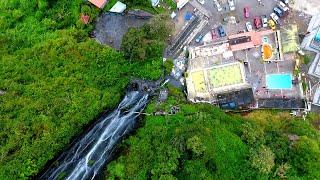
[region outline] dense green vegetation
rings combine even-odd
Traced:
[[[88,37],[89,33],[92,29],[92,24],[85,25],[80,19],[81,14],[89,15],[91,23],[99,13],[97,8],[82,0],[62,0],[58,1],[46,0],[8,0],[0,2],[0,90],[6,93],[0,96],[0,179],[25,179],[35,175],[43,166],[49,160],[70,143],[71,138],[81,132],[83,127],[105,110],[116,106],[124,92],[123,91],[132,77],[151,79],[156,79],[162,74],[162,49],[150,43],[156,50],[143,61],[127,61],[122,54],[108,47],[100,45]]]
[[[184,101],[184,95],[175,89],[170,89],[170,97],[165,104],[152,103],[147,108],[147,112],[151,113],[161,110],[168,112],[171,106],[179,106],[181,111],[174,115],[160,116],[146,116],[143,127],[139,128],[136,133],[120,145],[120,149],[125,149],[120,157],[110,163],[107,167],[106,173],[107,179],[121,178],[126,179],[230,179],[255,179],[284,178],[295,179],[299,178],[306,179],[320,179],[320,133],[310,123],[312,118],[306,121],[294,118],[286,112],[257,111],[248,115],[244,118],[237,115],[227,115],[218,109],[206,104],[190,104]]]
[[[173,25],[170,22],[168,16],[164,15],[157,15],[141,28],[130,28],[124,37],[121,45],[121,49],[124,53],[125,57],[130,60],[140,60],[151,59],[158,56],[158,54],[162,54],[164,48],[166,43],[165,41],[169,36],[167,35],[171,34]]]

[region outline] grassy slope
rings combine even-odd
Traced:
[[[162,62],[160,57],[140,62],[128,63],[121,54],[107,47],[100,45],[87,37],[92,25],[85,26],[79,21],[80,13],[90,14],[92,21],[99,13],[96,8],[86,4],[86,1],[78,0],[71,1],[65,0],[58,1],[32,0],[11,0],[9,1],[0,1],[0,89],[6,91],[5,95],[0,96],[0,179],[12,179],[25,178],[35,175],[47,161],[52,158],[69,143],[71,138],[81,132],[82,127],[86,125],[102,111],[108,109],[112,109],[119,102],[125,88],[131,77],[138,77],[152,79],[157,79],[161,73],[160,67]]]
[[[241,179],[250,178],[254,179],[279,178],[281,174],[278,170],[280,166],[286,163],[289,164],[289,170],[286,170],[285,176],[293,178],[299,177],[303,179],[314,178],[319,178],[319,160],[320,151],[319,147],[320,141],[320,133],[313,128],[309,121],[302,121],[299,119],[294,119],[286,112],[257,111],[247,116],[246,119],[236,115],[231,116],[225,114],[218,109],[209,105],[201,104],[190,104],[185,102],[183,95],[179,93],[175,90],[171,89],[171,95],[166,103],[159,106],[155,103],[150,104],[147,108],[147,112],[153,112],[159,110],[169,110],[171,105],[180,105],[180,112],[175,115],[167,116],[145,116],[145,125],[137,130],[136,134],[127,139],[120,147],[125,149],[120,157],[109,164],[106,171],[107,178],[112,179],[119,177],[126,179],[136,178],[140,179],[151,178],[158,178],[171,179],[176,176],[179,179]],[[270,172],[266,173],[261,172],[252,166],[252,153],[262,145],[270,149],[274,155],[274,165]],[[199,156],[195,156],[188,148],[188,139],[195,136],[199,137],[200,141],[200,145],[196,147],[205,151]],[[287,134],[296,134],[302,139],[292,144],[288,140]],[[312,149],[306,150],[305,144],[312,144]],[[246,127],[251,127],[248,132]]]

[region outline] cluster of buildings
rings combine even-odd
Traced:
[[[319,84],[320,74],[320,14],[318,15],[313,16],[309,24],[306,35],[302,43],[301,42],[301,47],[306,50],[311,51],[316,53],[315,57],[312,62],[309,68],[308,73],[310,75],[316,78],[318,80],[314,83],[309,82],[309,92],[310,100],[313,105],[320,106],[320,88]]]
[[[292,46],[292,43],[288,43],[285,31],[262,30],[258,31],[244,32],[228,36],[226,41],[212,43],[199,46],[192,46],[188,48],[189,56],[188,67],[185,75],[188,99],[193,102],[206,102],[219,105],[222,109],[239,109],[262,108],[299,109],[305,109],[305,103],[301,82],[301,78],[299,74],[293,74],[295,63],[294,52],[286,52],[285,55],[283,51],[288,45]]]

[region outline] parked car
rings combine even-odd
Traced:
[[[273,21],[277,24],[281,23],[280,22],[280,19],[279,18],[275,13],[271,13],[270,16]]]
[[[235,4],[234,0],[228,0],[228,4],[229,4],[230,11],[234,11],[235,9]]]
[[[220,37],[225,37],[226,35],[224,28],[221,26],[220,27],[219,25],[218,30]]]
[[[260,18],[258,17],[254,17],[254,24],[257,29],[260,29],[262,27]]]
[[[222,11],[222,7],[221,6],[217,0],[214,0],[215,5],[218,11],[218,12]]]
[[[262,27],[266,27],[264,28],[268,27],[268,20],[266,15],[262,15],[264,16],[261,16],[262,23]]]
[[[276,7],[274,8],[273,9],[274,13],[279,17],[280,17],[280,18],[284,16],[284,14],[282,10],[280,8]]]
[[[249,12],[249,8],[247,7],[245,7],[244,10],[244,16],[245,18],[249,18],[250,16]]]
[[[205,4],[205,0],[197,0],[200,4],[204,5]]]
[[[248,32],[252,31],[253,30],[252,26],[250,22],[246,22],[246,24],[245,24]]]
[[[276,25],[274,21],[271,19],[268,21],[268,26],[273,30],[275,30],[276,29]]]
[[[289,4],[289,0],[281,0],[281,2],[286,3],[284,4]]]
[[[199,43],[199,41],[200,43],[203,38],[204,36],[205,35],[201,34],[196,38],[195,42]]]
[[[278,8],[282,10],[284,15],[288,15],[289,13],[289,8],[286,6],[287,5],[282,2],[280,0],[278,3]]]
[[[212,29],[211,32],[212,40],[216,39],[218,36],[216,30],[217,29]]]

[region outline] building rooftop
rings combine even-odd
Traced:
[[[104,7],[107,2],[107,0],[87,0],[96,6],[97,7],[101,9]]]
[[[108,11],[112,12],[119,13],[125,12],[124,11],[126,8],[126,4],[123,3],[119,1],[117,1],[117,3]]]
[[[267,35],[274,33],[274,31],[270,30],[264,30],[266,31],[261,31],[257,32],[255,31],[245,32],[233,35],[228,36],[229,41],[230,45],[230,49],[233,51],[237,51],[251,48],[259,46],[263,45],[262,44],[262,36]]]

